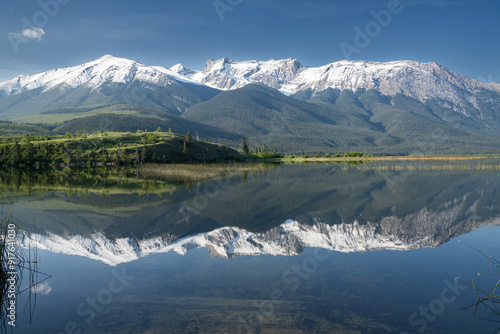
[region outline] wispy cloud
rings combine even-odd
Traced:
[[[206,26],[212,23],[202,18],[194,17],[183,17],[166,14],[144,14],[140,15],[122,15],[110,18],[109,17],[103,18],[81,18],[75,21],[72,27],[65,30],[59,30],[56,34],[67,34],[72,28],[76,36],[85,36],[88,38],[97,38],[101,40],[126,41],[154,41],[166,36],[170,33],[174,34],[177,27],[188,26]]]
[[[245,5],[261,11],[273,11],[278,15],[290,19],[305,19],[317,17],[331,16],[339,13],[339,8],[338,4],[324,3],[319,2],[317,3],[301,0],[287,0],[285,1],[281,0],[273,2],[262,0],[256,0],[251,2],[245,3]]]
[[[347,15],[353,15],[369,11],[373,9],[386,7],[389,0],[359,0],[354,6],[351,0],[341,0],[333,2],[324,0],[319,1],[295,0],[278,0],[271,3],[265,0],[256,0],[245,4],[261,10],[271,10],[283,17],[290,19],[303,19],[326,18],[343,18]]]
[[[440,7],[459,6],[472,4],[476,5],[480,2],[485,2],[482,0],[464,0],[460,1],[452,0],[401,0],[402,4],[405,5],[411,6],[412,5],[427,5],[431,6]]]
[[[323,0],[314,1],[302,0],[277,0],[271,3],[267,0],[256,0],[244,4],[260,10],[271,10],[279,15],[289,19],[300,19],[323,18],[327,17],[336,18],[344,18],[345,16],[356,15],[360,13],[364,13],[381,8],[386,8],[390,0],[358,0],[354,6],[352,0],[339,0],[334,2]],[[438,7],[460,6],[464,5],[475,4],[485,0],[400,0],[401,6],[415,6],[424,5]]]
[[[0,82],[6,81],[11,79],[19,75],[24,74],[32,74],[39,73],[45,70],[45,68],[40,68],[36,62],[32,63],[26,63],[19,61],[19,59],[15,57],[0,56]]]
[[[189,25],[194,26],[202,26],[210,24],[208,20],[206,20],[201,17],[182,15],[174,15],[162,13],[160,14],[147,14],[125,17],[121,18],[129,22],[132,20],[138,20],[144,23],[153,22],[161,26],[185,26]]]

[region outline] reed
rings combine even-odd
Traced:
[[[257,172],[262,171],[276,164],[245,164],[232,163],[228,164],[144,164],[140,170],[142,177],[153,177],[161,179],[174,180],[181,181],[190,180],[194,182],[211,180],[229,176],[245,172]]]
[[[500,323],[500,295],[497,291],[500,286],[500,280],[498,280],[494,286],[489,289],[480,288],[472,278],[471,283],[465,282],[473,288],[476,294],[477,301],[463,310],[474,308],[473,316],[476,316],[480,307],[483,307],[490,311],[495,318],[489,318],[478,317],[479,319],[496,323]],[[461,243],[469,247],[488,260],[495,269],[500,272],[500,262],[492,256],[488,256],[476,248],[466,243],[459,241]],[[500,276],[500,273],[486,274],[478,273],[478,276]],[[500,327],[492,333],[500,333]],[[499,316],[498,320],[495,316]]]
[[[8,323],[13,320],[7,316],[11,313],[7,310],[14,299],[16,306],[15,322],[19,316],[18,312],[22,310],[28,310],[31,323],[36,305],[36,292],[33,294],[33,288],[37,285],[50,278],[51,276],[38,271],[37,248],[28,243],[27,248],[24,249],[16,244],[20,239],[26,237],[17,226],[14,222],[12,210],[5,214],[3,210],[0,213],[0,333],[12,332],[15,327]],[[25,305],[18,305],[18,296],[26,291],[28,294]],[[23,284],[23,279],[27,279],[27,284]],[[41,280],[39,274],[44,276]]]

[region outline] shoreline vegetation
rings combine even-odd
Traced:
[[[32,136],[0,137],[0,168],[16,168],[72,167],[129,166],[138,167],[148,163],[173,164],[196,164],[242,162],[299,163],[316,162],[357,162],[361,163],[375,161],[451,161],[489,159],[500,159],[500,155],[496,154],[466,155],[430,155],[400,156],[378,156],[353,151],[333,154],[310,154],[284,155],[275,150],[268,151],[266,146],[258,147],[254,145],[250,148],[243,136],[240,149],[231,148],[227,144],[211,143],[192,138],[189,129],[186,135],[174,134],[170,129],[166,133],[160,128],[153,132],[138,130],[134,133],[128,132],[103,132],[99,131],[93,134],[76,132],[58,136],[36,135]]]
[[[500,155],[432,155],[434,156],[428,155],[430,156],[370,156],[350,157],[346,156],[334,157],[308,157],[306,158],[302,157],[290,158],[286,157],[281,160],[286,161],[296,161],[315,162],[313,161],[321,162],[332,161],[330,162],[340,161],[338,162],[349,161],[433,161],[470,160],[493,159],[500,159]]]
[[[193,139],[189,132],[184,136],[170,132],[163,132],[159,127],[154,133],[140,130],[134,133],[128,132],[99,132],[92,134],[82,133],[78,131],[74,134],[68,133],[63,136],[48,136],[44,135],[16,137],[0,137],[0,167],[36,168],[45,167],[82,167],[113,166],[141,166],[146,163],[211,163],[232,161],[242,162],[248,159],[245,155],[225,145],[210,143]]]
[[[84,167],[70,168],[62,168],[50,167],[32,170],[12,168],[0,170],[0,203],[14,194],[25,193],[29,195],[39,193],[58,192],[105,195],[137,193],[141,195],[154,193],[158,194],[171,193],[183,189],[189,190],[196,184],[225,178],[240,177],[244,180],[250,176],[271,171],[277,164],[265,163],[246,164],[234,163],[223,163],[221,164],[144,164],[140,169],[123,166],[108,166],[97,168]]]

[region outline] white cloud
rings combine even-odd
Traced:
[[[21,31],[9,32],[7,36],[15,53],[18,53],[20,44],[27,44],[29,41],[34,40],[40,41],[45,32],[42,28],[38,27],[28,28]]]
[[[33,29],[25,29],[21,31],[21,36],[28,39],[35,39],[39,41],[40,41],[43,35],[45,35],[45,31],[41,28],[40,27],[36,27]]]
[[[31,40],[35,40],[40,41],[43,35],[44,37],[45,33],[45,32],[42,28],[38,27],[34,27],[36,28],[28,28],[21,31],[11,32],[8,34],[12,39],[22,43],[27,43]]]
[[[49,295],[50,291],[51,293],[52,288],[53,287],[49,286],[48,282],[44,282],[31,287],[31,291],[34,293],[42,295]]]

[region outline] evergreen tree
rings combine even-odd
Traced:
[[[156,131],[157,132],[162,132],[161,127],[159,126]]]
[[[13,148],[11,158],[11,165],[15,165],[19,166],[20,165],[21,155],[21,151],[20,146],[17,139],[15,139],[14,147]]]
[[[135,159],[137,167],[139,165],[141,161],[139,152],[138,147],[139,146],[136,146],[135,151]]]
[[[6,161],[6,153],[4,148],[1,149],[0,160],[0,167],[5,165]]]
[[[187,155],[187,143],[186,138],[183,143],[183,154],[186,155]]]
[[[27,145],[26,149],[27,151],[27,162],[28,166],[31,166],[33,163],[33,151],[31,145],[30,139],[30,135],[28,134],[26,135]]]
[[[245,136],[242,137],[241,146],[242,144],[241,148],[244,153],[248,154],[249,152],[249,150],[248,145],[247,145]]]
[[[117,142],[116,149],[116,165],[125,164],[126,161],[124,156],[123,153],[123,152],[120,148],[118,143]]]
[[[192,138],[190,134],[190,130],[188,128],[188,131],[185,137],[185,143],[190,144],[192,142]]]
[[[143,140],[143,147],[141,155],[141,165],[147,158],[147,139],[146,135],[144,135]]]

